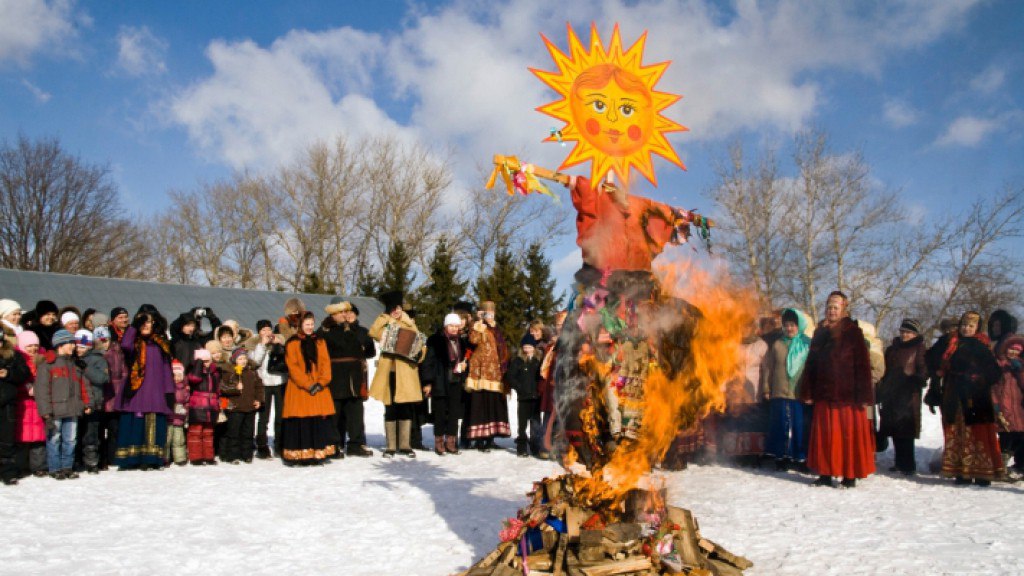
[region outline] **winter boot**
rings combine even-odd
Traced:
[[[856,478],[844,478],[841,482],[841,486],[844,488],[852,488],[856,487]]]
[[[826,475],[822,475],[812,484],[815,486],[819,486],[832,487],[832,480],[831,476]]]
[[[435,436],[434,441],[434,449],[435,453],[441,456],[445,455],[445,440],[443,436]]]
[[[271,452],[269,447],[265,445],[257,447],[257,453],[256,457],[260,459],[271,459],[272,457]]]
[[[415,452],[412,449],[410,444],[412,428],[412,420],[398,420],[398,453],[406,456],[410,458],[416,458]]]
[[[445,444],[445,449],[447,453],[452,454],[459,454],[460,450],[458,444],[458,438],[455,436],[444,436]]]
[[[521,458],[526,458],[529,456],[528,449],[528,445],[526,441],[519,441],[517,440],[516,444],[516,448],[517,456]]]
[[[398,431],[398,421],[385,421],[385,425],[386,447],[382,455],[384,458],[392,458],[395,454],[397,449]]]

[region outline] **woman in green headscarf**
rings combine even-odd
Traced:
[[[807,440],[805,421],[809,421],[809,407],[798,400],[800,392],[797,388],[810,347],[810,338],[804,333],[808,325],[808,317],[793,309],[785,309],[782,315],[782,336],[773,342],[766,355],[761,386],[765,399],[770,401],[769,426],[765,452],[775,458],[777,469],[785,470],[794,462],[805,462],[807,453]]]

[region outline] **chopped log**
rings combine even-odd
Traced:
[[[561,479],[556,479],[546,483],[544,487],[549,502],[556,500],[562,492],[563,487]]]
[[[497,546],[494,550],[482,559],[473,565],[467,573],[468,576],[478,576],[471,573],[478,568],[486,568],[493,567],[508,548],[513,548],[513,544],[510,542],[503,542]]]
[[[527,560],[527,565],[530,570],[549,570],[552,568],[553,564],[551,556],[548,552],[540,551],[528,555]]]
[[[494,576],[521,576],[523,573],[521,569],[516,569],[504,564],[499,564],[491,574]]]
[[[682,562],[685,567],[698,568],[707,568],[707,564],[698,544],[699,540],[696,524],[690,511],[680,508],[669,506],[668,511],[668,517],[669,521],[680,526],[680,530],[676,534],[676,546]]]
[[[622,543],[627,543],[639,539],[641,532],[641,528],[639,524],[633,523],[617,523],[607,526],[604,530],[604,537],[613,542]]]
[[[715,559],[709,559],[709,565],[712,567],[714,576],[742,576],[743,572],[744,571],[726,562]]]
[[[709,540],[702,538],[699,543],[701,548],[707,550],[709,555],[714,557],[740,569],[744,570],[753,566],[753,562],[741,556],[733,554],[725,549],[721,546]]]
[[[650,559],[643,557],[636,557],[620,561],[610,561],[591,566],[581,566],[580,571],[586,576],[612,576],[647,570],[653,567]]]
[[[564,576],[564,567],[565,567],[568,539],[568,535],[561,535],[557,545],[554,563],[554,576]]]

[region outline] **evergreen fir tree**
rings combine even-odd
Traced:
[[[447,244],[447,239],[442,236],[436,246],[429,264],[427,281],[413,298],[413,304],[417,312],[417,324],[420,330],[426,333],[431,333],[439,328],[445,315],[452,310],[455,303],[464,298],[468,285],[468,281],[459,281],[457,271]]]
[[[357,273],[355,281],[355,294],[357,295],[375,298],[382,292],[381,288],[382,280],[377,274],[375,269],[367,264],[362,257],[357,263]]]
[[[307,273],[303,281],[302,292],[309,294],[334,294],[335,292],[328,286],[324,285],[317,272],[313,271]]]
[[[498,310],[496,320],[508,339],[510,352],[514,352],[518,347],[519,340],[525,331],[527,321],[525,315],[528,299],[524,286],[525,278],[519,262],[515,259],[506,243],[502,241],[495,253],[494,264],[489,274],[478,278],[475,289],[479,301],[491,300],[495,302]]]
[[[389,249],[380,281],[378,294],[394,291],[399,291],[407,295],[412,282],[413,276],[411,268],[412,257],[402,242],[393,241]]]
[[[524,314],[527,321],[532,321],[538,319],[549,325],[553,322],[554,315],[562,304],[563,299],[560,295],[557,299],[554,294],[556,282],[551,276],[551,262],[545,256],[540,242],[535,242],[530,245],[524,258],[525,276],[525,288],[527,303]]]

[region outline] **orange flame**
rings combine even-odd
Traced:
[[[670,375],[657,362],[652,362],[644,385],[642,422],[637,439],[624,439],[604,466],[591,471],[591,477],[578,477],[573,484],[576,494],[585,502],[604,505],[606,510],[619,510],[629,490],[644,487],[653,464],[661,460],[681,429],[686,428],[713,411],[722,412],[726,405],[726,383],[742,374],[741,341],[745,330],[756,316],[756,300],[749,291],[734,285],[722,268],[701,269],[688,262],[656,265],[655,274],[660,278],[663,294],[685,300],[700,310],[700,316],[689,342],[689,359],[676,374]],[[664,334],[679,326],[684,320],[677,315],[667,314],[672,308],[672,300],[664,300],[650,317],[647,334]]]

